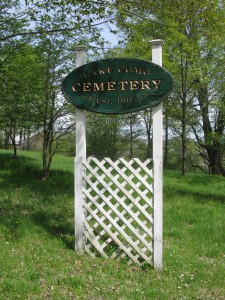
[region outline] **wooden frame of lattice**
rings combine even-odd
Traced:
[[[84,199],[83,203],[85,211],[84,228],[84,234],[86,238],[86,242],[84,248],[90,255],[101,255],[105,257],[111,257],[121,259],[127,259],[129,265],[132,261],[137,264],[148,263],[152,265],[152,226],[153,222],[152,213],[152,170],[148,167],[152,164],[150,159],[143,162],[136,158],[129,161],[121,158],[114,162],[110,159],[106,158],[101,161],[95,158],[90,158],[83,163],[83,193]]]

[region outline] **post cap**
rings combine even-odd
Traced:
[[[162,46],[164,43],[165,42],[161,39],[154,39],[156,40],[151,40],[150,43],[153,47],[155,45]]]
[[[84,45],[78,45],[80,46],[76,46],[75,49],[77,51],[86,51],[87,47]]]

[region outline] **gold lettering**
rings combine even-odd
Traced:
[[[120,73],[124,72],[124,66],[122,66],[118,68],[118,72]]]
[[[94,81],[93,86],[94,91],[104,91],[104,82],[100,82],[100,83],[95,82]]]
[[[90,83],[86,82],[88,83],[83,83],[83,91],[91,91],[91,83]]]
[[[119,84],[117,85],[121,84],[121,89],[119,90],[125,90],[126,89],[126,85],[129,83],[126,81],[121,81],[117,83]]]
[[[113,67],[108,67],[107,72],[108,70],[108,74],[113,73]]]
[[[111,104],[110,101],[110,99],[106,98],[107,99],[102,99],[102,104]]]
[[[107,89],[108,91],[115,90],[116,90],[116,82],[107,82]]]
[[[141,87],[142,91],[144,89],[151,89],[150,82],[149,80],[144,80],[146,81],[141,80]]]
[[[148,68],[147,70],[143,70],[143,75],[149,75],[150,74],[150,70]]]
[[[72,85],[72,89],[74,92],[78,92],[77,91],[81,90],[81,84],[79,83],[75,83]]]
[[[150,74],[150,70],[148,69],[144,69],[140,67],[124,66],[122,66],[118,68],[118,72],[120,73],[124,72],[129,73],[134,73],[142,75],[142,74],[144,75],[148,75]]]
[[[118,97],[117,100],[118,105],[119,104],[130,103],[136,102],[136,98],[128,97]]]
[[[138,74],[142,74],[142,68],[138,69],[137,67],[134,67],[134,72]]]
[[[96,104],[112,104],[111,100],[108,98],[99,98],[101,99],[97,98],[96,100]]]
[[[100,68],[99,71],[100,76],[101,75],[105,74],[104,68]]]
[[[126,71],[127,73],[132,72],[132,67],[128,66],[127,68],[126,66]]]
[[[134,80],[135,81],[130,81],[130,90],[137,90],[139,87],[139,82]]]
[[[162,80],[158,79],[154,79],[156,80],[132,80],[128,81],[124,80],[118,82],[114,81],[100,82],[82,82],[84,83],[75,82],[72,86],[72,90],[75,92],[84,91],[82,92],[98,91],[96,92],[107,91],[114,91],[116,90],[125,91],[129,89],[132,90],[151,90],[149,89],[159,90]],[[106,71],[102,70],[103,73],[106,74],[105,72],[112,72],[112,68],[110,66],[110,70]],[[128,72],[126,68],[124,68],[124,72]],[[117,70],[122,70],[121,67]],[[134,68],[133,71],[131,72],[134,72]]]
[[[161,81],[162,80],[154,80],[152,81],[154,85],[155,90],[156,89],[160,89],[159,88]]]

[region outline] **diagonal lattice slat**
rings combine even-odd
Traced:
[[[83,163],[83,187],[84,207],[86,217],[84,223],[85,230],[84,232],[86,240],[85,251],[91,255],[99,255],[121,259],[127,259],[128,264],[134,263],[139,264],[148,263],[152,266],[152,229],[153,225],[152,210],[152,183],[153,179],[152,168],[152,161],[149,159],[143,162],[136,158],[129,161],[121,158],[114,162],[110,159],[106,158],[101,161],[92,157]]]

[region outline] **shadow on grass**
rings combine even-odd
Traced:
[[[179,172],[173,171],[166,171],[165,173],[167,178],[165,181],[164,188],[165,196],[169,199],[173,199],[174,196],[183,197],[190,196],[196,201],[200,203],[205,203],[209,201],[212,201],[221,203],[225,203],[225,198],[224,194],[220,189],[225,183],[225,178],[221,176],[205,174],[197,173],[191,173],[186,176],[182,176]]]
[[[4,226],[8,228],[12,235],[18,233],[18,226],[15,220],[27,218],[36,225],[44,230],[52,236],[61,239],[65,246],[71,249],[74,249],[74,243],[73,200],[74,194],[73,187],[74,185],[72,172],[52,169],[49,180],[43,181],[39,180],[41,172],[41,165],[40,158],[31,156],[19,155],[17,159],[12,159],[11,153],[0,152],[0,221]],[[190,195],[201,204],[207,201],[216,201],[224,203],[225,199],[224,194],[215,189],[209,189],[218,181],[220,185],[224,179],[216,176],[212,176],[201,174],[191,174],[185,177],[180,176],[178,172],[166,172],[165,189],[165,197],[172,201],[174,197],[182,197]]]
[[[4,226],[8,228],[12,235],[18,237],[18,232],[15,220],[27,218],[36,225],[44,229],[53,236],[58,238],[70,249],[74,248],[73,200],[73,175],[70,171],[52,170],[49,179],[44,181],[40,181],[41,167],[40,162],[35,158],[23,156],[19,156],[15,159],[12,159],[11,153],[0,153],[0,188],[1,192],[0,199],[0,221]]]

